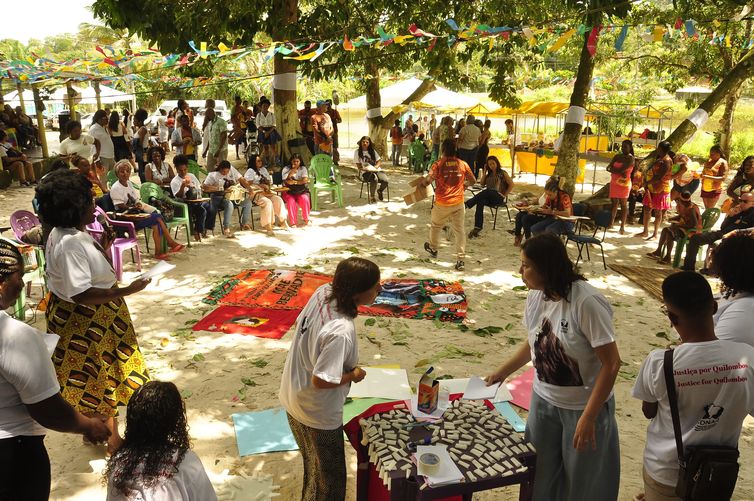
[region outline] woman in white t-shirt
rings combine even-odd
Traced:
[[[137,500],[160,501],[217,501],[216,494],[199,457],[191,449],[184,401],[174,383],[170,382],[150,381],[136,391],[127,406],[127,422],[123,444],[108,460],[106,475],[108,482],[107,501],[132,501]]]
[[[92,145],[96,149],[95,158],[99,158],[101,145],[99,141],[88,134],[82,133],[81,123],[73,119],[66,124],[66,129],[68,133],[68,137],[62,141],[59,147],[60,156],[69,159],[75,156],[79,156],[87,159],[91,164],[93,159],[92,152]]]
[[[304,225],[308,225],[311,206],[310,195],[308,187],[308,173],[299,154],[292,154],[290,160],[290,166],[286,166],[282,171],[283,186],[288,188],[288,191],[284,192],[282,197],[288,210],[288,223],[292,226],[298,226],[298,211],[300,207]]]
[[[62,432],[82,434],[93,442],[105,441],[110,432],[101,420],[86,417],[74,410],[60,395],[60,388],[50,356],[57,336],[43,333],[20,321],[12,318],[4,311],[15,303],[23,289],[24,260],[16,245],[8,240],[0,239],[0,500],[47,500],[50,493],[50,463],[44,443],[46,428]]]
[[[261,156],[255,154],[250,157],[247,170],[243,177],[249,182],[254,193],[252,202],[260,207],[260,221],[269,236],[274,236],[273,226],[277,217],[279,227],[288,230],[286,207],[281,197],[270,190],[272,179],[268,171],[263,165]]]
[[[140,191],[130,183],[131,165],[128,160],[121,160],[115,164],[115,171],[118,181],[111,186],[110,195],[113,204],[118,211],[134,211],[149,215],[134,222],[135,229],[152,228],[155,254],[155,258],[161,260],[169,260],[169,255],[162,249],[167,247],[172,254],[183,250],[185,246],[177,242],[172,236],[162,216],[155,208],[141,200]]]
[[[150,147],[147,155],[150,162],[146,165],[145,172],[146,180],[162,187],[169,186],[171,180],[176,176],[171,165],[165,161],[165,150],[161,147]]]
[[[735,231],[727,234],[713,251],[711,260],[710,271],[719,277],[721,284],[721,295],[717,297],[718,311],[714,314],[715,332],[718,339],[739,342],[754,346],[754,323],[751,318],[754,310],[754,259],[754,234],[749,231]]]
[[[168,145],[169,132],[169,128],[167,122],[168,119],[167,114],[167,110],[160,108],[160,115],[157,119],[158,134],[158,138],[160,145],[164,151],[167,151]]]
[[[302,499],[321,501],[341,501],[345,499],[346,485],[346,470],[343,431],[343,406],[352,382],[357,383],[365,377],[365,371],[357,366],[359,358],[354,321],[358,306],[372,304],[380,291],[380,271],[376,264],[363,258],[352,257],[338,263],[332,283],[318,288],[297,318],[297,325],[284,367],[279,396],[281,403],[286,410],[289,424],[302,456],[304,464]]]
[[[361,179],[369,184],[369,199],[370,203],[376,203],[375,190],[381,202],[383,199],[383,192],[388,186],[388,178],[381,168],[381,159],[378,152],[374,148],[370,137],[364,135],[360,140],[354,153],[354,161],[358,168]],[[379,189],[376,188],[379,182]]]
[[[142,290],[149,284],[148,280],[137,279],[128,286],[118,288],[114,270],[107,256],[114,237],[112,231],[105,231],[99,243],[84,229],[95,220],[91,182],[75,171],[59,170],[46,175],[40,182],[36,192],[41,220],[53,227],[46,242],[46,272],[50,298],[45,312],[48,331],[61,336],[52,355],[63,398],[82,413],[105,420],[112,433],[108,441],[108,448],[112,453],[122,442],[117,427],[117,406],[126,404],[134,390],[150,379],[139,347],[132,322],[124,297]]]
[[[513,357],[487,378],[488,384],[501,382],[531,360],[536,371],[525,436],[537,449],[537,458],[533,500],[616,500],[618,495],[620,458],[613,386],[621,363],[613,334],[612,311],[608,301],[576,271],[560,238],[552,234],[540,234],[526,241],[521,247],[521,272],[524,283],[530,290],[525,307],[523,323],[528,333],[528,343],[522,345]]]

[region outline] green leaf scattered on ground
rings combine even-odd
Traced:
[[[252,387],[257,386],[257,383],[253,380],[247,377],[245,377],[241,379],[241,382],[246,386],[250,386]]]
[[[183,399],[187,399],[191,397],[193,393],[191,390],[185,389],[181,391],[181,396]]]
[[[506,343],[509,345],[517,345],[520,340],[519,338],[512,336],[506,336]]]
[[[258,368],[262,368],[266,367],[269,363],[267,360],[261,359],[256,359],[251,361],[252,365]]]
[[[376,319],[374,318],[368,318],[364,321],[364,325],[367,326],[374,326],[376,322]]]
[[[514,323],[507,323],[504,328],[505,331],[508,331],[512,329],[514,325],[512,324]]]
[[[478,351],[468,350],[452,345],[446,345],[442,350],[434,355],[430,359],[430,363],[434,363],[440,360],[445,359],[477,358],[483,358],[484,354]]]
[[[670,339],[668,335],[665,331],[660,331],[655,334],[656,337],[665,339],[669,341],[670,341]]]
[[[415,367],[420,367],[428,365],[431,363],[429,359],[420,359],[422,360],[418,360],[415,364]]]
[[[455,379],[455,376],[451,374],[444,374],[446,375],[439,376],[434,379],[439,380]]]
[[[204,354],[200,353],[196,353],[198,354],[194,354],[191,360],[195,362],[204,361],[205,359],[205,358]]]
[[[521,286],[516,286],[512,287],[512,290],[515,291],[526,291],[529,289],[524,285],[519,285]]]
[[[345,248],[345,251],[349,252],[352,254],[360,254],[360,250],[359,248],[355,246],[353,246]]]
[[[308,265],[301,266],[302,269],[311,270],[313,268],[312,265],[306,264]]]
[[[273,250],[269,251],[266,251],[262,253],[263,256],[268,257],[273,257],[277,256],[284,255],[284,252],[281,250]]]

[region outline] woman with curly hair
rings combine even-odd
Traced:
[[[740,342],[754,346],[754,325],[751,319],[751,314],[754,309],[754,262],[752,258],[754,254],[754,234],[750,231],[736,231],[730,233],[723,238],[721,242],[712,252],[710,271],[721,280],[721,296],[717,298],[718,311],[714,314],[715,332],[718,339]]]
[[[169,186],[171,180],[175,177],[175,173],[171,165],[165,161],[166,153],[162,146],[154,146],[149,148],[147,156],[150,162],[146,166],[145,171],[146,181],[154,183],[162,187]]]
[[[620,456],[613,387],[620,365],[620,357],[615,341],[611,307],[605,297],[579,274],[569,257],[559,236],[545,233],[531,238],[521,245],[521,273],[524,284],[530,289],[525,306],[523,323],[528,333],[528,342],[521,345],[512,358],[487,377],[487,385],[501,382],[531,361],[536,372],[525,436],[537,450],[533,497],[534,501],[553,500],[572,501],[598,499],[606,501],[617,499],[620,473]]]
[[[191,450],[184,402],[176,386],[171,382],[150,381],[136,391],[128,404],[124,444],[109,458],[106,471],[108,486],[107,501],[126,501],[140,499],[158,501],[180,500],[189,501],[212,501],[218,499],[199,457]]]
[[[112,232],[105,232],[100,243],[96,242],[84,229],[95,220],[91,182],[73,170],[60,170],[48,174],[41,180],[36,192],[40,216],[52,228],[46,243],[46,270],[50,299],[46,309],[47,331],[61,336],[52,356],[63,398],[84,415],[105,419],[112,434],[108,440],[108,449],[111,453],[119,447],[122,439],[118,433],[117,407],[127,404],[134,390],[149,380],[148,374],[124,297],[143,290],[150,282],[139,278],[126,287],[118,287],[114,270],[106,255],[114,238]]]
[[[313,295],[297,319],[297,326],[285,364],[279,395],[280,401],[287,412],[289,424],[302,455],[304,466],[302,499],[313,501],[337,501],[345,499],[346,485],[346,472],[343,430],[343,406],[351,384],[360,382],[367,374],[358,365],[358,348],[354,322],[358,306],[372,304],[381,290],[379,269],[375,263],[359,257],[352,257],[338,263],[332,283],[321,286]]]

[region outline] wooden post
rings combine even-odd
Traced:
[[[24,113],[26,112],[24,99],[23,96],[23,88],[21,84],[22,83],[17,83],[16,87],[17,89],[18,97],[20,105],[21,108]]]
[[[48,145],[47,143],[45,126],[43,112],[44,104],[40,96],[38,86],[32,85],[32,89],[34,100],[35,109],[39,134],[39,138],[41,143],[43,158],[49,158]]]
[[[102,109],[102,107],[100,85],[99,81],[94,81],[93,83],[93,87],[95,91],[95,96],[97,108],[98,110]]]

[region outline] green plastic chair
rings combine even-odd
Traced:
[[[706,233],[710,231],[720,217],[721,213],[720,209],[716,208],[708,208],[703,212],[701,217],[702,221],[702,233]],[[673,260],[673,267],[677,268],[680,266],[684,249],[689,241],[689,234],[687,233],[676,243],[676,247]],[[700,247],[699,252],[703,249]]]
[[[111,188],[118,180],[117,175],[114,169],[112,169],[107,172],[106,179],[108,188]]]
[[[421,141],[415,141],[409,145],[409,164],[412,172],[416,173],[420,173],[424,172],[426,165],[424,158],[426,150],[424,146]]]
[[[329,156],[324,154],[319,154],[312,157],[310,169],[311,173],[310,177],[309,188],[311,195],[311,205],[313,210],[318,210],[318,196],[320,192],[330,192],[332,201],[337,203],[339,207],[343,207],[342,185],[341,176],[337,167]],[[331,182],[331,176],[335,181]]]
[[[141,198],[144,203],[149,203],[150,198],[154,198],[162,201],[166,201],[173,205],[175,209],[172,221],[164,221],[169,231],[175,228],[175,234],[177,238],[178,230],[182,225],[185,229],[188,247],[191,246],[189,213],[187,205],[166,196],[162,188],[154,183],[146,182],[141,185],[140,192]],[[145,232],[148,243],[148,232]]]

